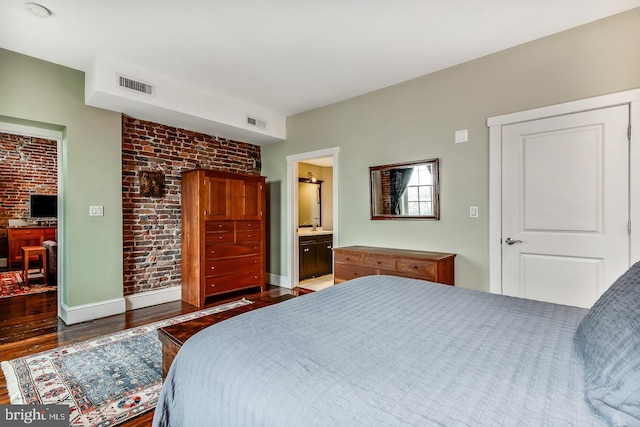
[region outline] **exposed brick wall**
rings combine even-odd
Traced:
[[[181,273],[181,171],[204,168],[260,175],[261,151],[259,146],[214,137],[195,132],[136,119],[123,115],[122,122],[123,216],[124,295],[180,285]],[[140,196],[139,171],[163,172],[164,176],[164,191],[161,197],[144,197]]]
[[[33,193],[42,194],[57,194],[57,142],[58,141],[4,133],[0,133],[0,258],[7,258],[7,228],[9,219],[29,219],[29,195]]]
[[[387,215],[391,214],[391,202],[390,204],[391,196],[390,173],[387,169],[387,171],[381,171],[382,193],[382,197],[383,203],[382,210],[383,210],[382,214]]]

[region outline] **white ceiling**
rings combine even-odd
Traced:
[[[22,0],[1,0],[0,5],[0,47],[87,72],[98,53],[112,56],[148,69],[159,70],[170,78],[189,83],[208,91],[269,109],[280,115],[287,116],[372,91],[639,6],[639,0],[269,0],[39,0],[53,12],[49,18],[40,18],[27,13]]]

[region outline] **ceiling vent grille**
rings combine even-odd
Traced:
[[[262,129],[266,129],[267,124],[266,121],[255,118],[256,117],[247,116],[247,124],[258,127]]]
[[[137,92],[146,94],[150,95],[154,95],[155,89],[153,85],[138,81],[132,79],[121,75],[118,75],[118,83],[120,87]]]

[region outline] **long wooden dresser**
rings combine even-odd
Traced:
[[[349,246],[351,247],[334,248],[334,283],[338,284],[351,279],[368,275],[381,275],[381,274],[414,278],[450,285],[454,285],[454,261],[456,254],[449,253],[432,252],[363,246]]]
[[[265,288],[266,257],[265,252],[265,177],[201,169],[182,173],[182,300],[199,307],[203,306],[208,296],[255,287]]]

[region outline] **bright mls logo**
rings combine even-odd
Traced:
[[[69,406],[65,405],[0,405],[0,425],[9,427],[14,426],[54,427],[68,427]]]

